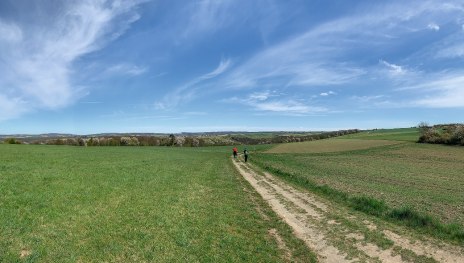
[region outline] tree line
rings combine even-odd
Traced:
[[[356,128],[351,130],[345,130],[329,132],[325,132],[306,135],[279,135],[271,137],[262,137],[254,138],[246,136],[221,135],[209,136],[188,136],[171,134],[168,136],[114,136],[86,137],[88,136],[79,137],[57,138],[38,139],[25,143],[34,144],[59,145],[84,146],[166,146],[189,147],[216,146],[248,145],[286,143],[291,142],[299,142],[317,140],[329,138],[359,132]],[[19,140],[14,138],[7,138],[3,143],[12,144],[18,144],[23,143]]]

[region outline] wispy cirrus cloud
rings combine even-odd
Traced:
[[[189,101],[196,97],[201,84],[206,81],[214,78],[224,73],[231,65],[231,59],[222,59],[217,67],[212,71],[203,75],[199,76],[175,89],[169,93],[164,96],[161,100],[155,102],[155,108],[159,110],[170,110],[176,107],[181,103]]]
[[[409,106],[420,106],[430,108],[464,108],[464,74],[463,70],[458,72],[444,72],[432,74],[432,76],[427,77],[416,85],[405,87],[404,90],[414,91],[420,94],[417,98],[409,103]]]
[[[255,108],[260,111],[266,111],[282,113],[287,114],[304,114],[315,113],[326,112],[327,109],[320,107],[312,107],[300,102],[293,100],[285,100],[283,101],[271,101],[259,103],[255,104]]]
[[[120,74],[132,76],[137,76],[145,73],[149,70],[148,69],[147,67],[139,66],[133,64],[125,63],[121,63],[109,67],[105,70],[104,74],[108,74],[111,75],[116,74]]]
[[[436,53],[436,56],[439,58],[459,58],[464,57],[464,43],[458,43],[456,44],[450,45],[440,50]]]
[[[18,117],[23,114],[26,113],[30,110],[26,102],[17,97],[7,97],[1,94],[0,95],[0,121],[1,121]]]
[[[390,74],[395,76],[399,75],[403,75],[407,72],[406,71],[403,66],[401,66],[393,64],[381,59],[379,62],[381,65],[385,66]]]
[[[260,92],[254,92],[245,97],[234,97],[222,100],[222,102],[231,103],[238,103],[249,106],[255,111],[271,113],[275,113],[283,115],[298,115],[302,116],[311,114],[327,112],[329,110],[323,107],[313,106],[309,105],[303,101],[292,98],[288,98],[282,97],[282,95],[275,92],[267,91]]]
[[[233,6],[234,1],[225,0],[221,1],[207,0],[202,1],[193,1],[184,6],[184,12],[188,13],[187,18],[186,23],[180,35],[183,38],[190,38],[194,36],[200,35],[206,32],[212,33],[220,28],[228,25],[232,20],[233,16],[228,12]]]
[[[440,31],[440,24],[457,27],[461,26],[459,18],[464,18],[463,5],[446,2],[430,1],[413,1],[407,4],[396,2],[381,5],[372,9],[335,19],[315,26],[300,34],[260,51],[220,79],[221,84],[228,88],[246,89],[250,91],[266,88],[271,89],[281,89],[285,87],[287,91],[302,89],[318,89],[325,86],[351,86],[360,81],[366,86],[374,86],[379,92],[401,97],[396,87],[418,83],[426,77],[432,83],[439,83],[441,79],[433,79],[429,72],[420,68],[433,66],[433,56],[429,55],[430,41],[418,46],[419,52],[408,54],[396,63],[391,63],[388,57],[380,59],[385,53],[392,54],[397,46],[406,46],[409,42],[417,44],[412,34],[424,35],[426,30]],[[435,42],[442,43],[443,55],[452,56],[461,56],[462,48],[454,41],[447,41],[437,34],[433,34],[440,40]],[[386,107],[409,107],[409,103],[392,103],[388,101],[368,100],[367,102]],[[416,106],[424,107],[428,105],[443,105],[444,100],[421,100]],[[366,61],[359,61],[359,55],[369,51]],[[417,100],[421,97],[416,94],[408,94],[410,100]],[[456,37],[463,32],[448,33]],[[378,64],[365,62],[370,59],[378,62]],[[455,100],[448,105],[459,105]],[[417,63],[412,65],[405,64],[406,62]],[[292,101],[289,95],[286,101]],[[443,95],[448,91],[442,89]],[[321,92],[321,97],[327,94]],[[250,103],[250,107],[257,108]]]
[[[445,5],[438,5],[434,2],[415,2],[414,5],[383,5],[378,9],[370,10],[364,14],[357,14],[336,19],[319,25],[283,42],[268,48],[258,53],[240,65],[223,80],[227,87],[244,88],[251,88],[261,86],[285,86],[306,87],[326,85],[338,85],[352,82],[365,76],[369,73],[370,69],[360,64],[352,58],[351,54],[368,48],[373,52],[381,53],[386,45],[391,45],[392,39],[406,36],[413,31],[418,31],[428,25],[426,21],[439,16],[444,12],[457,12],[455,8]],[[381,59],[381,63],[388,67],[392,73],[400,74],[404,73],[404,68]]]
[[[201,39],[207,36],[228,28],[233,28],[245,26],[249,29],[259,31],[263,38],[267,37],[289,12],[286,8],[293,9],[275,0],[257,0],[253,1],[241,0],[223,0],[219,1],[213,0],[201,0],[199,1],[191,1],[183,3],[178,15],[173,16],[174,20],[170,23],[175,27],[170,29],[174,34],[177,44],[184,42]]]
[[[7,23],[0,20],[0,34],[1,38],[0,38],[2,42],[11,43],[17,43],[21,41],[23,37],[23,33],[21,29],[15,24]]]
[[[1,105],[16,105],[16,107],[8,107],[2,106],[2,112],[0,118],[6,119],[33,109],[56,109],[69,105],[86,93],[73,83],[72,76],[74,72],[73,63],[84,55],[102,48],[109,42],[123,34],[133,22],[140,18],[135,9],[142,1],[92,1],[67,2],[50,3],[40,6],[36,9],[29,9],[25,12],[35,19],[35,25],[19,20],[12,20],[7,22],[0,17],[0,47],[2,51],[0,55],[0,95],[9,103]],[[45,17],[41,14],[52,10],[50,17]],[[26,4],[21,8],[29,8]]]

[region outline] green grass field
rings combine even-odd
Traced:
[[[9,145],[0,145],[0,262],[233,262],[237,261],[280,262],[284,254],[269,233],[269,229],[276,229],[290,248],[293,257],[298,261],[314,260],[314,256],[301,241],[294,237],[289,227],[282,222],[236,172],[230,161],[230,147],[197,148],[129,147],[86,147]]]
[[[381,129],[368,131],[364,131],[359,133],[352,134],[339,137],[339,139],[353,139],[376,140],[387,140],[402,141],[417,142],[419,135],[419,129],[415,128],[401,128],[397,129]]]
[[[252,160],[260,166],[269,169],[291,175],[293,182],[308,180],[318,185],[324,185],[352,196],[366,196],[385,201],[387,205],[393,208],[408,207],[423,214],[430,215],[444,223],[454,223],[464,227],[464,151],[464,147],[458,147],[420,144],[408,142],[390,145],[379,146],[378,141],[370,140],[365,140],[365,145],[373,144],[371,148],[353,150],[359,142],[351,139],[345,140],[340,138],[310,142],[286,144],[288,153],[283,153],[283,145],[279,145],[265,153],[256,154]],[[393,132],[378,133],[380,138],[391,137],[396,142],[404,138],[403,133],[394,138]],[[305,147],[312,147],[307,153],[294,153]],[[335,146],[339,146],[338,151],[326,152],[326,149]],[[362,134],[357,134],[359,138],[363,138]],[[367,139],[373,139],[370,134]],[[348,138],[354,137],[349,134]]]

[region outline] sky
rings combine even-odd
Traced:
[[[199,1],[167,0],[69,0],[0,0],[0,134],[33,133],[61,133],[88,134],[108,132],[175,132],[232,131],[296,131],[412,127],[423,121],[433,124],[446,123],[462,123],[464,114],[464,2],[443,0],[397,1],[345,0],[203,0]]]

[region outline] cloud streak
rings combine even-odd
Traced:
[[[217,67],[212,71],[196,78],[177,88],[173,91],[167,94],[159,101],[155,102],[155,108],[159,110],[171,110],[177,106],[181,103],[187,102],[193,99],[197,96],[197,93],[200,88],[199,84],[214,78],[224,73],[231,65],[231,59],[222,59]]]
[[[282,98],[282,95],[276,94],[275,92],[265,91],[263,92],[254,92],[250,94],[246,97],[241,98],[237,97],[222,100],[222,102],[231,103],[239,103],[250,107],[256,111],[271,113],[277,113],[283,115],[297,115],[301,116],[313,114],[318,113],[323,113],[328,111],[325,107],[310,106],[301,101],[290,98]]]
[[[461,91],[454,85],[441,79],[439,75],[430,73],[426,70],[417,69],[425,62],[429,66],[433,66],[435,56],[430,56],[430,46],[425,45],[418,47],[422,51],[407,55],[399,60],[401,65],[388,62],[391,58],[379,59],[384,53],[391,54],[397,46],[406,45],[411,41],[417,42],[411,34],[424,35],[426,30],[441,31],[440,24],[461,27],[459,17],[464,20],[464,10],[462,5],[430,1],[415,1],[406,5],[402,3],[385,4],[369,10],[329,21],[313,27],[287,40],[262,50],[238,66],[228,74],[219,80],[227,88],[245,89],[251,91],[263,88],[281,90],[283,86],[290,93],[295,90],[318,89],[325,86],[352,86],[362,82],[365,86],[375,86],[378,92],[401,96],[395,89],[407,83],[421,83],[425,78],[435,86],[443,83],[447,88],[436,90],[435,98],[425,99],[416,94],[410,100],[416,101],[415,107],[460,107],[461,103],[452,94],[460,98]],[[443,57],[462,57],[463,52],[462,45],[458,44],[454,40],[463,38],[455,35],[462,34],[461,30],[457,30],[448,40],[436,34],[430,37],[440,38],[442,51],[437,53]],[[311,111],[303,107],[282,107],[278,104],[263,104],[262,110],[278,109],[305,112]],[[369,63],[358,59],[368,49],[369,56],[380,56],[366,59],[377,60],[380,68],[373,62]],[[411,103],[392,104],[383,102],[382,108],[391,105],[398,107],[410,107]],[[413,59],[417,54],[417,67],[402,63],[406,61],[414,63]],[[246,103],[247,99],[240,100],[254,109],[260,108],[252,103]],[[460,82],[453,78],[452,83]],[[320,96],[330,95],[323,92]],[[291,98],[287,98],[287,102],[292,102]],[[260,103],[259,99],[253,103]]]
[[[34,13],[30,10],[26,11],[36,19],[37,25],[31,25],[18,20],[7,23],[0,18],[0,48],[4,51],[0,52],[0,85],[4,87],[0,91],[3,100],[7,100],[9,105],[16,105],[16,107],[2,107],[3,119],[36,109],[57,109],[70,105],[86,93],[72,82],[72,76],[74,72],[73,63],[84,55],[102,48],[110,41],[120,36],[130,25],[140,17],[134,10],[142,1],[92,1],[88,0],[69,3],[61,2],[56,6],[42,6]],[[53,19],[46,19],[41,16],[41,8],[56,8]]]
[[[464,72],[452,72],[450,73],[446,72],[433,75],[437,75],[424,80],[417,85],[408,87],[405,89],[416,91],[421,93],[418,99],[413,101],[408,105],[413,106],[418,106],[430,108],[464,108]]]
[[[262,86],[311,87],[318,86],[339,85],[353,82],[366,76],[370,70],[354,61],[350,55],[354,52],[360,52],[367,48],[373,52],[380,52],[387,45],[391,45],[392,39],[406,36],[412,32],[423,28],[425,21],[436,17],[444,12],[452,13],[459,9],[455,7],[426,1],[427,2],[416,2],[407,6],[394,4],[375,9],[365,13],[340,18],[319,25],[283,42],[270,47],[258,53],[240,65],[223,80],[228,88],[252,88]],[[382,64],[390,69],[390,73],[402,74],[406,71],[400,66],[381,60]],[[429,27],[435,30],[440,27],[435,23],[429,23]]]
[[[147,72],[149,68],[126,63],[121,63],[119,64],[113,65],[106,69],[104,73],[110,75],[120,74],[132,76],[136,76],[141,75]]]
[[[379,63],[387,68],[390,74],[393,75],[402,75],[406,73],[405,69],[401,66],[389,63],[388,62],[384,60],[380,60]]]

